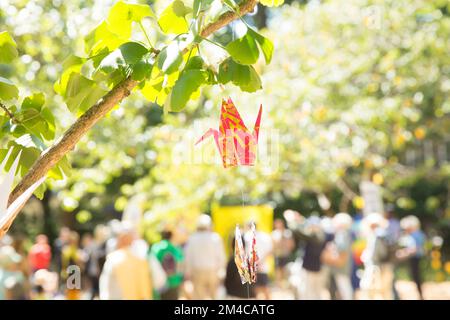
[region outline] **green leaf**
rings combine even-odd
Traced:
[[[183,60],[182,53],[180,49],[179,44],[175,41],[170,44],[166,47],[158,54],[157,63],[159,69],[165,73],[169,74],[174,72],[178,70],[179,66],[182,64]]]
[[[282,5],[284,2],[284,0],[260,0],[259,2],[263,5],[269,7],[276,7]]]
[[[191,57],[188,62],[187,62],[185,67],[184,70],[197,69],[202,69],[204,64],[204,60],[199,56],[193,56],[195,57]]]
[[[9,170],[14,160],[18,155],[20,151],[22,152],[19,163],[17,174],[22,177],[26,174],[37,159],[41,155],[41,150],[36,147],[31,139],[30,135],[26,135],[14,141],[10,141],[6,149],[0,149],[0,159],[4,159],[8,151],[8,150],[12,148],[12,152],[6,164],[6,170]]]
[[[167,7],[164,10],[161,14],[158,20],[158,23],[162,31],[167,34],[179,34],[188,32],[189,28],[188,24],[186,20],[185,16],[188,12],[188,10],[184,4],[181,0],[175,0]]]
[[[167,96],[167,93],[164,89],[164,77],[159,77],[145,82],[144,86],[141,90],[141,92],[144,96],[146,99],[159,105],[163,104]]]
[[[64,156],[58,163],[57,165],[50,170],[48,175],[49,177],[57,180],[61,180],[70,175],[71,167],[70,163],[68,160],[67,156]]]
[[[154,17],[154,13],[149,5],[135,4],[119,1],[112,7],[106,20],[106,22],[110,31],[124,38],[128,38],[131,36],[132,22],[139,22],[145,17]]]
[[[18,55],[18,53],[16,47],[16,43],[7,31],[2,31],[4,32],[0,32],[0,63],[11,63]]]
[[[184,108],[191,97],[193,93],[194,93],[199,89],[201,85],[205,83],[207,79],[207,72],[203,70],[192,69],[184,72],[181,75],[174,85],[171,95],[170,104],[170,111],[174,111],[176,112],[180,111]]]
[[[40,155],[42,151],[46,149],[45,145],[38,141],[28,134],[27,134],[14,141],[9,142],[7,148],[3,149],[0,149],[0,162],[4,159],[9,149],[12,148],[12,153],[6,165],[6,169],[9,169],[20,151],[22,151],[22,153],[19,164],[18,173],[22,178],[27,173]],[[61,179],[70,174],[71,166],[66,156],[65,156],[48,172],[48,178]],[[42,198],[46,188],[44,184],[43,187],[35,191],[35,195]]]
[[[29,109],[34,109],[38,111],[41,111],[41,109],[45,102],[45,97],[43,93],[36,93],[32,95],[25,98],[22,103],[21,108],[22,110]]]
[[[129,42],[120,46],[119,49],[121,53],[126,64],[131,65],[136,63],[149,51],[144,46],[138,43],[134,42]]]
[[[250,65],[256,63],[258,59],[259,55],[259,50],[257,44],[255,40],[248,31],[243,37],[235,40],[229,43],[226,48],[228,52],[235,61],[241,64]]]
[[[128,42],[123,44],[118,48],[104,58],[99,65],[98,69],[106,73],[111,73],[116,70],[120,69],[123,71],[130,70],[132,66],[141,60],[142,58],[148,51],[144,46],[138,43],[134,42]]]
[[[206,10],[207,10],[214,0],[194,0],[193,5],[193,17],[196,18],[197,18],[200,12]]]
[[[149,79],[151,75],[153,67],[154,61],[153,56],[152,58],[151,53],[150,53],[145,56],[133,66],[132,80],[141,81],[145,79]]]
[[[55,81],[54,88],[55,92],[61,95],[61,96],[65,96],[68,81],[70,76],[73,72],[77,73],[81,71],[82,66],[85,61],[85,59],[72,55],[65,59],[63,63],[64,72],[62,74],[60,78],[56,83]]]
[[[129,37],[125,37],[114,33],[110,30],[108,24],[104,20],[92,31],[85,37],[85,51],[91,56],[104,52],[105,47],[109,53],[114,50],[122,44],[128,41]]]
[[[20,111],[16,115],[16,119],[21,123],[14,130],[14,135],[17,136],[23,134],[23,131],[33,134],[43,140],[53,140],[55,135],[55,119],[49,108],[43,107],[45,102],[45,96],[41,93],[37,93],[25,98],[22,103]],[[22,125],[24,130],[19,129]]]
[[[259,47],[263,53],[266,63],[266,65],[270,63],[272,58],[274,47],[273,43],[267,38],[258,33],[254,30],[250,28],[248,30],[248,34],[249,34],[255,39],[259,46]]]
[[[64,97],[68,107],[71,112],[80,111],[82,112],[85,111],[94,104],[102,97],[106,94],[107,91],[98,86],[95,81],[89,79],[78,73],[73,72],[70,76],[68,81],[67,86]]]
[[[218,79],[219,83],[225,84],[231,82],[235,85],[240,87],[241,90],[248,92],[254,92],[262,88],[261,81],[258,74],[252,66],[242,65],[235,62],[232,58],[228,58],[220,64],[219,68]]]
[[[8,100],[13,99],[18,97],[18,92],[19,94],[18,88],[9,80],[5,78],[1,77],[0,78],[0,99],[4,100]]]

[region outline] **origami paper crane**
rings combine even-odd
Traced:
[[[235,263],[239,272],[242,284],[246,283],[251,284],[256,282],[256,277],[258,266],[258,257],[256,247],[256,229],[253,223],[251,230],[252,234],[252,238],[251,247],[248,253],[246,254],[243,244],[242,237],[239,227],[240,226],[236,226],[235,235]]]
[[[1,229],[18,214],[26,202],[31,196],[36,189],[42,184],[46,177],[44,177],[39,180],[31,186],[21,195],[8,207],[8,202],[14,179],[15,175],[18,165],[21,154],[21,152],[19,152],[10,169],[5,175],[2,174],[8,160],[12,152],[12,147],[8,152],[2,163],[0,165],[0,229]]]
[[[210,128],[196,143],[196,145],[205,139],[212,135],[214,137],[216,145],[221,155],[224,168],[232,167],[238,165],[253,166],[255,162],[257,150],[257,146],[260,126],[262,110],[262,106],[261,104],[254,128],[253,133],[248,130],[232,100],[229,97],[228,101],[222,100],[219,130]]]

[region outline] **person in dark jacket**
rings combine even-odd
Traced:
[[[326,236],[321,227],[320,222],[320,218],[316,216],[312,216],[306,219],[297,212],[290,210],[284,211],[284,216],[287,222],[288,226],[293,232],[298,241],[304,243],[304,249],[302,266],[304,279],[301,291],[301,298],[309,300],[317,300],[321,299],[321,295],[325,285],[324,276],[322,270],[321,256],[326,244]]]
[[[242,284],[241,280],[240,275],[236,266],[234,258],[235,246],[235,238],[233,237],[231,244],[231,254],[229,259],[227,263],[225,279],[224,284],[228,297],[232,299],[237,298],[245,299],[246,298],[255,298],[255,292],[253,286],[248,286],[248,284]],[[246,243],[243,241],[244,247]]]

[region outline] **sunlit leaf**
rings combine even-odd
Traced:
[[[9,80],[5,78],[1,77],[0,78],[0,99],[7,100],[13,99],[18,97],[19,92],[17,87]]]
[[[188,8],[185,7],[184,3],[180,0],[174,0],[169,6],[165,8],[163,12],[159,16],[158,23],[161,29],[164,33],[171,34],[179,34],[187,32],[190,29],[187,22],[185,16],[188,12]]]
[[[131,36],[132,22],[140,22],[143,18],[148,17],[154,17],[154,14],[149,5],[128,3],[123,1],[119,1],[112,7],[106,20],[106,22],[110,31],[124,38],[128,38]]]
[[[193,93],[195,93],[206,80],[207,79],[207,75],[206,71],[202,70],[195,69],[191,69],[186,71],[182,73],[177,81],[174,86],[171,94],[170,111],[180,111],[184,108],[191,97]]]
[[[226,48],[228,52],[235,61],[241,64],[250,65],[256,63],[258,59],[259,55],[259,50],[257,44],[255,40],[251,34],[247,32],[244,36],[229,43]]]
[[[231,81],[235,85],[240,87],[242,91],[252,92],[256,91],[262,88],[261,81],[258,74],[252,66],[242,65],[236,62],[231,58],[229,58],[222,62],[219,68],[218,79],[219,83],[225,84]]]
[[[169,74],[177,71],[179,67],[183,61],[182,53],[178,43],[176,42],[172,42],[159,53],[157,60],[157,64],[159,69],[165,73]]]
[[[282,5],[284,2],[284,0],[260,0],[259,2],[263,5],[269,7],[274,7]]]
[[[11,63],[18,55],[17,49],[16,48],[16,44],[14,40],[7,31],[2,31],[4,32],[0,32],[0,63]]]
[[[249,28],[248,33],[255,39],[259,46],[265,58],[266,64],[270,63],[272,58],[274,47],[273,43],[267,38],[258,33],[252,29]]]
[[[74,112],[76,111],[80,111],[82,112],[86,110],[99,100],[107,91],[98,86],[95,81],[89,79],[78,73],[73,72],[70,76],[67,84],[67,88],[64,95],[66,103],[70,111]]]

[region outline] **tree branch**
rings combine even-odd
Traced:
[[[129,96],[133,88],[137,86],[138,82],[128,77],[120,83],[89,109],[79,118],[75,122],[63,135],[59,140],[55,142],[52,146],[43,152],[23,178],[14,189],[9,198],[9,205],[15,200],[27,189],[45,175],[68,153],[75,148],[76,145],[85,134],[116,105]],[[207,37],[216,31],[224,27],[233,21],[254,10],[258,0],[248,0],[241,4],[238,11],[240,15],[233,12],[227,12],[222,15],[215,21],[206,26],[201,33],[201,37]],[[0,229],[0,238],[7,232],[16,217],[14,216]]]
[[[253,11],[258,1],[256,0],[249,0],[242,3],[239,7],[238,14],[230,11],[225,13],[216,21],[212,23],[205,27],[201,33],[201,37],[207,37],[216,31],[224,27],[232,22],[237,19],[238,19],[248,13]]]
[[[17,119],[15,118],[14,114],[12,114],[10,110],[2,103],[0,101],[0,107],[13,122],[17,122],[18,123]]]

